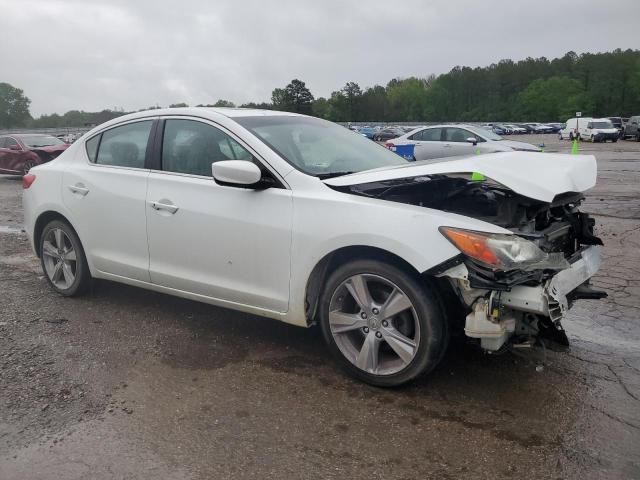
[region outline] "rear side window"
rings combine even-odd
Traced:
[[[91,162],[95,163],[98,149],[99,142],[102,135],[97,135],[86,141],[85,146],[88,157]]]
[[[413,135],[412,139],[419,141],[440,141],[441,137],[441,128],[430,128],[420,131]]]
[[[107,165],[136,168],[144,168],[147,146],[150,133],[153,122],[151,120],[133,123],[110,129],[101,134],[101,139],[96,146],[97,152],[95,155],[95,163],[103,165]],[[89,142],[87,142],[87,153],[91,159],[91,154],[89,148]]]
[[[239,160],[254,161],[253,155],[232,138],[217,128],[201,122],[189,120],[166,120],[165,125],[162,146],[162,169],[166,171],[212,177],[212,163],[228,160]]]

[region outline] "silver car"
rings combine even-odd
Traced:
[[[386,142],[385,146],[394,151],[402,152],[404,157],[417,160],[424,160],[465,155],[480,154],[510,151],[542,151],[539,147],[523,142],[508,140],[492,132],[476,126],[466,125],[438,125],[426,127],[420,127],[399,137]],[[411,149],[410,145],[414,145],[412,155],[405,155],[404,152]]]

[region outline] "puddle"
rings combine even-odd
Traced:
[[[12,227],[10,226],[6,226],[0,225],[0,233],[15,234],[22,234],[23,232],[21,228]]]

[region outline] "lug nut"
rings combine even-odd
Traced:
[[[377,308],[373,308],[372,311],[373,314],[376,315],[380,312],[379,311]]]
[[[368,327],[364,327],[363,329],[364,333],[368,333],[369,332],[369,328]]]
[[[367,317],[367,314],[364,312],[361,313],[361,318],[364,319],[368,318]]]
[[[382,323],[382,324],[384,327],[388,327],[388,323],[385,319]]]
[[[381,332],[376,332],[376,336],[377,338],[381,338],[382,336]]]

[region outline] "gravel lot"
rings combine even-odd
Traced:
[[[453,345],[439,369],[402,390],[379,390],[346,378],[329,359],[317,328],[304,329],[117,284],[98,282],[88,297],[63,299],[50,291],[21,229],[21,186],[18,178],[0,177],[0,479],[152,478],[157,479],[296,478],[554,478],[640,478],[640,255],[640,143],[623,141],[613,144],[581,144],[581,150],[598,156],[599,184],[589,193],[584,209],[596,215],[599,234],[605,242],[605,264],[594,283],[609,293],[607,301],[580,301],[564,324],[573,345],[569,354],[547,353],[543,372],[536,372],[535,363],[542,360],[540,352],[494,357],[464,345]],[[536,144],[544,142],[546,151],[569,151],[570,144],[550,135],[513,137]]]

